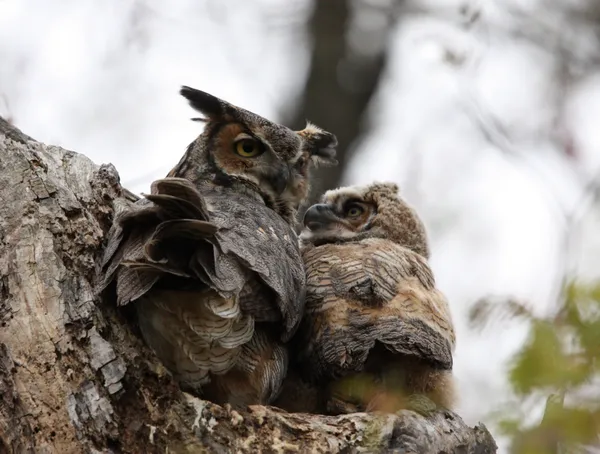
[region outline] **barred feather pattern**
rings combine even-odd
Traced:
[[[270,403],[278,394],[287,369],[288,355],[284,343],[296,329],[303,309],[305,276],[295,231],[285,221],[270,209],[250,197],[218,187],[201,192],[186,179],[166,178],[153,182],[150,194],[115,219],[102,262],[104,274],[103,289],[115,282],[117,305],[134,304],[140,329],[146,342],[185,388],[216,402],[241,405]]]
[[[335,243],[307,247],[303,252],[307,278],[305,315],[297,333],[298,364],[306,381],[331,392],[331,386],[347,377],[354,377],[363,382],[362,374],[367,374],[370,380],[379,384],[388,380],[391,388],[403,387],[412,392],[423,392],[442,405],[451,406],[453,401],[452,379],[451,375],[455,335],[448,304],[443,294],[436,289],[433,275],[424,257],[387,239],[371,238],[355,242]],[[365,411],[368,407],[365,402],[357,406],[347,402],[348,411]],[[332,412],[343,412],[338,405]]]

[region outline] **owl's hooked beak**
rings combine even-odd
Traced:
[[[339,219],[334,213],[328,204],[315,204],[308,209],[304,215],[303,224],[312,231],[324,229],[328,227],[332,223],[338,223]]]

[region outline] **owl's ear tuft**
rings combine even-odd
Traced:
[[[188,100],[190,105],[196,110],[204,114],[210,119],[224,116],[226,109],[226,103],[220,99],[206,92],[186,86],[182,86],[179,93]]]
[[[392,182],[375,182],[367,187],[367,192],[381,195],[394,198],[399,195],[399,187],[396,183]]]
[[[317,126],[309,122],[308,121],[305,129],[297,132],[305,140],[307,149],[315,164],[337,165],[338,161],[335,159],[336,155],[336,148],[338,144],[337,137],[333,134],[323,130]]]
[[[386,189],[389,194],[393,196],[397,196],[399,192],[400,188],[399,188],[398,184],[391,182],[387,182],[382,184],[382,186]]]

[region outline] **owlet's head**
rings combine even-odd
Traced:
[[[311,206],[304,215],[304,228],[300,237],[304,244],[318,245],[328,243],[355,241],[367,238],[385,238],[409,249],[427,258],[429,257],[429,248],[425,228],[417,213],[398,194],[398,186],[393,183],[375,183],[370,185],[345,187],[328,191],[323,195],[321,203]]]
[[[184,86],[179,93],[189,101],[192,107],[203,114],[204,118],[193,119],[205,123],[204,131],[188,148],[186,154],[168,176],[186,178],[197,184],[209,183],[220,186],[236,186],[240,189],[258,194],[267,204],[287,219],[293,218],[298,207],[308,194],[310,169],[314,163],[335,164],[335,149],[337,141],[334,135],[309,124],[303,131],[295,131],[231,104],[205,92]]]

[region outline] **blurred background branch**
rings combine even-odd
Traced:
[[[301,130],[307,119],[327,130],[334,131],[339,140],[338,155],[340,165],[334,168],[327,168],[316,172],[312,193],[311,203],[325,190],[339,186],[350,159],[362,139],[370,130],[367,115],[369,104],[380,85],[389,57],[389,50],[403,0],[373,1],[330,0],[314,2],[312,14],[308,23],[310,45],[312,50],[308,76],[294,107],[291,119],[283,122]]]

